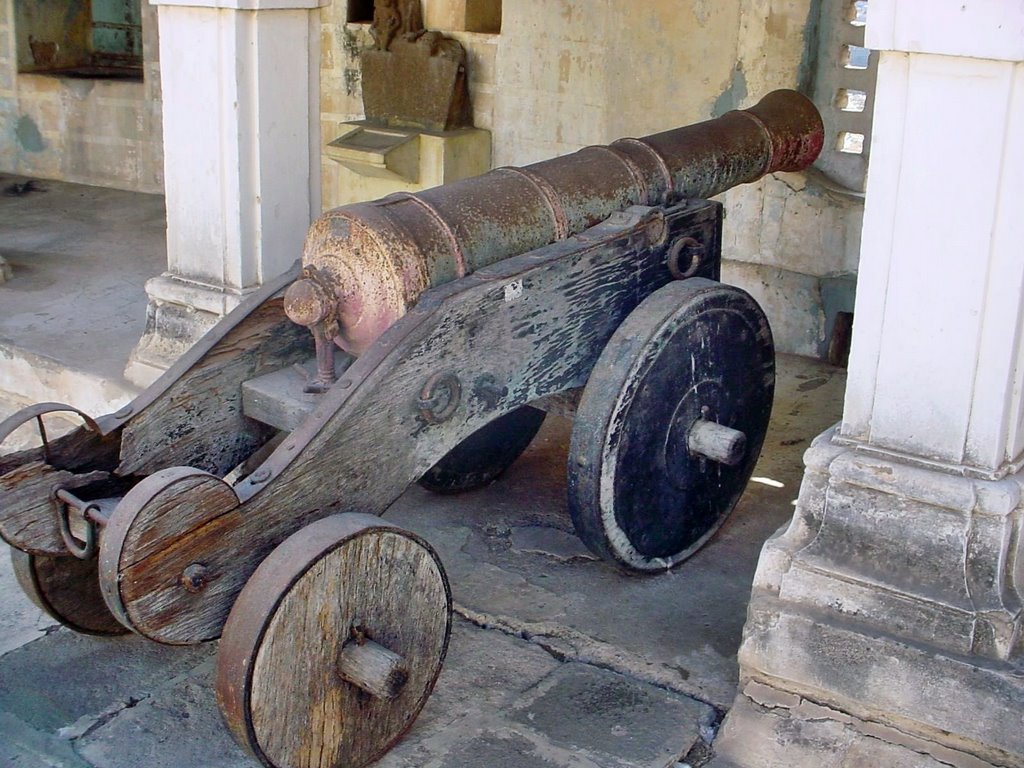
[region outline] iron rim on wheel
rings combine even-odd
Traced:
[[[693,554],[720,527],[739,499],[756,463],[768,424],[774,391],[774,354],[770,329],[762,311],[750,296],[738,288],[698,278],[668,284],[645,300],[619,327],[603,351],[584,390],[573,429],[569,465],[569,509],[579,535],[592,550],[632,571],[656,571],[670,568]]]

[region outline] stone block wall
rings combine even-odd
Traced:
[[[575,0],[505,0],[499,34],[487,34],[445,29],[459,0],[423,0],[427,28],[439,28],[460,40],[469,53],[470,89],[476,125],[492,132],[494,166],[527,164],[631,135],[639,136],[714,117],[730,109],[748,107],[771,89],[807,87],[819,4],[813,0],[743,0],[737,4],[701,0],[613,0],[603,3]],[[726,194],[725,278],[751,292],[768,312],[780,351],[826,358],[838,311],[851,311],[863,204],[860,199],[843,194],[815,175],[777,175]],[[340,122],[362,117],[359,51],[371,43],[367,24],[347,23],[347,3],[338,0],[322,11],[322,134],[325,144],[337,136]],[[324,207],[336,206],[341,182],[337,164],[324,156],[322,186]]]
[[[144,81],[60,77],[51,75],[18,73],[13,0],[0,0],[0,170],[29,176],[154,193],[163,192],[163,164],[157,29],[155,9],[146,2],[142,3]]]

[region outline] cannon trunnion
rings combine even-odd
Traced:
[[[304,266],[250,297],[128,407],[49,440],[43,420],[61,405],[41,403],[0,423],[0,442],[25,422],[39,425],[41,447],[0,457],[0,534],[12,547],[20,584],[39,606],[78,631],[107,634],[131,630],[165,644],[192,644],[220,637],[217,698],[234,737],[267,766],[361,766],[378,758],[410,727],[440,674],[451,627],[451,594],[441,562],[428,543],[379,519],[413,481],[437,492],[459,492],[494,481],[527,447],[548,411],[575,416],[568,466],[568,509],[577,531],[591,550],[628,571],[660,571],[681,563],[711,537],[739,499],[757,459],[771,412],[775,359],[768,323],[757,304],[742,290],[720,283],[722,205],[691,195],[811,162],[821,144],[821,129],[802,96],[774,94],[752,112],[572,156],[589,181],[560,184],[557,161],[424,193],[327,213],[311,230]],[[502,203],[548,217],[546,224],[518,229],[501,218]],[[606,189],[605,161],[616,164],[626,184]],[[693,164],[666,155],[668,145],[691,152]],[[487,201],[488,178],[509,193]],[[463,223],[454,212],[478,211]]]

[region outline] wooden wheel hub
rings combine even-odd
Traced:
[[[431,692],[446,653],[451,623],[451,602],[449,586],[437,556],[423,541],[372,516],[349,514],[321,519],[290,537],[261,564],[239,596],[225,626],[218,659],[217,697],[234,737],[265,764],[279,768],[356,768],[377,759],[409,728]]]

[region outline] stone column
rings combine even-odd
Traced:
[[[149,299],[147,330],[134,353],[125,374],[139,384],[148,383],[250,291],[287,269],[300,255],[305,231],[320,211],[319,54],[319,8],[330,0],[149,0],[158,6],[167,218],[168,270],[147,283]]]
[[[1024,39],[1024,5],[994,0],[871,0],[866,43],[880,58],[849,380],[842,425],[819,437],[805,456],[806,472],[792,523],[767,543],[760,557],[740,659],[742,688],[716,747],[716,766],[1024,766],[1024,508],[1021,491],[1024,478]]]

